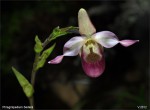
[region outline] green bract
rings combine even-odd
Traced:
[[[56,44],[53,44],[52,46],[44,51],[43,50],[42,56],[41,54],[38,64],[37,62],[36,70],[37,70],[42,67],[44,66],[46,60],[49,56],[53,50]]]
[[[12,68],[12,69],[14,73],[17,78],[17,79],[19,82],[19,83],[23,89],[24,92],[27,97],[31,97],[33,95],[34,91],[33,87],[32,86],[26,78],[18,71],[13,67]]]
[[[40,53],[43,49],[42,43],[36,34],[35,41],[36,43],[34,47],[34,51],[37,53]]]
[[[53,30],[52,35],[50,36],[52,36],[49,40],[51,41],[59,37],[70,33],[74,33],[78,31],[78,27],[74,27],[72,26],[64,28],[59,28],[59,26],[54,29]]]

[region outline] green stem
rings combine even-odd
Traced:
[[[35,80],[36,74],[38,70],[36,68],[40,58],[40,53],[36,53],[34,63],[33,62],[33,67],[31,75],[31,84],[34,88],[35,82]],[[31,106],[33,106],[33,109],[30,110],[34,110],[34,94],[33,96],[29,98],[30,107]],[[51,34],[44,42],[42,46],[43,46],[43,50],[45,46],[46,48],[46,44],[47,46],[50,41]]]
[[[30,107],[31,105],[33,108],[30,109],[33,110],[34,110],[34,98],[33,96],[29,98]]]
[[[39,60],[40,54],[41,53],[36,53],[35,58],[33,65],[33,67],[31,75],[31,84],[34,88],[35,83],[35,79],[36,73],[38,70],[36,70],[36,67]],[[33,109],[30,110],[34,110],[34,94],[33,96],[29,98],[30,107],[31,106],[33,106]]]
[[[67,32],[68,31],[74,28],[74,29],[78,29],[74,27],[68,27],[66,28],[62,28],[61,31],[62,31],[61,33],[59,29],[59,31],[60,35],[59,34],[57,35],[56,33],[56,35],[52,33],[53,34],[49,34],[51,35],[42,43],[43,49],[53,40],[57,37],[55,36],[58,36],[67,34]],[[37,71],[38,71],[37,66],[38,63],[40,59],[41,51],[40,53],[36,53],[35,55],[35,59],[33,65],[33,67],[31,75],[31,84],[33,87],[34,88],[35,83],[35,79]],[[33,96],[27,99],[29,99],[30,106],[33,106],[33,109],[30,110],[34,110],[34,93]],[[70,32],[68,32],[68,33],[72,33]]]
[[[31,76],[31,83],[33,87],[35,83],[35,78],[36,72],[39,70],[36,70],[36,67],[39,60],[40,54],[41,53],[36,53],[34,62],[32,71]]]
[[[47,46],[49,42],[50,44],[51,39],[50,38],[52,37],[52,33],[43,43],[42,45],[44,49],[46,46],[46,44]]]

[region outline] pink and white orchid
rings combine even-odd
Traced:
[[[119,43],[124,46],[127,47],[139,41],[140,40],[123,40],[119,41],[116,35],[113,33],[109,31],[105,31],[97,32],[96,34],[96,30],[95,28],[91,22],[87,13],[85,9],[81,8],[78,13],[79,33],[80,31],[81,36],[75,36],[65,43],[63,50],[63,55],[60,55],[47,63],[52,64],[57,64],[61,62],[64,56],[76,56],[79,54],[82,60],[82,65],[83,69],[88,76],[93,77],[97,77],[101,75],[104,71],[105,67],[105,61],[103,53],[103,47],[108,48],[110,48],[114,46]]]

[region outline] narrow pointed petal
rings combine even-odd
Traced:
[[[92,23],[91,22],[89,17],[85,9],[81,8],[78,13],[78,19],[79,31],[81,35],[89,36],[96,32],[96,30]]]
[[[58,56],[52,60],[51,60],[47,63],[52,64],[59,64],[62,60],[64,56],[62,55],[60,55]]]
[[[119,41],[116,35],[113,33],[109,31],[101,31],[103,32],[99,32],[95,34],[92,36],[95,41],[96,41],[104,47],[106,48],[110,48],[114,46],[119,43]]]
[[[106,48],[110,48],[114,46],[119,43],[124,46],[127,47],[134,44],[135,43],[140,41],[138,40],[123,40],[119,41],[116,35],[113,33],[109,31],[101,31],[103,32],[99,32],[95,34],[92,36],[94,40]]]
[[[134,44],[135,43],[140,41],[138,40],[122,40],[118,42],[120,43],[120,44],[126,47],[127,47]]]
[[[78,36],[76,37],[74,37],[70,39],[70,40],[65,43],[63,51],[64,51],[64,56],[74,56],[78,55],[80,51],[82,46],[83,46],[85,39],[84,37]]]
[[[82,65],[83,69],[87,75],[91,77],[95,77],[95,78],[100,76],[104,71],[105,67],[105,61],[103,57],[100,61],[99,61],[92,63],[87,63],[82,57]]]
[[[70,40],[65,43],[63,51],[65,51],[63,53],[65,54],[61,55],[60,55],[55,58],[54,59],[49,61],[48,63],[51,64],[59,64],[62,60],[64,56],[75,56],[79,54],[77,53],[79,53],[84,42],[84,37],[78,36],[76,37],[74,37],[70,39]]]

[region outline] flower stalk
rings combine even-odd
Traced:
[[[65,35],[70,33],[74,33],[72,32],[77,31],[78,28],[76,27],[71,26],[69,27],[59,29],[59,27],[55,28],[48,38],[46,38],[46,40],[42,43],[38,37],[38,36],[35,37],[35,41],[36,43],[34,49],[35,53],[35,57],[32,70],[31,75],[31,84],[33,88],[35,84],[35,80],[36,74],[40,68],[42,68],[44,65],[46,60],[53,50],[55,46],[55,44],[49,48],[45,50],[44,50],[47,45],[53,40],[59,37],[60,36]],[[34,99],[34,94],[30,97],[28,97],[28,99],[31,107],[32,105],[33,107],[33,108],[30,109],[33,110],[34,110]]]
[[[38,70],[36,70],[36,67],[39,60],[40,54],[41,53],[36,53],[35,58],[33,65],[32,73],[31,74],[31,84],[34,88],[35,82],[35,77]],[[33,95],[27,99],[29,99],[30,106],[32,106],[33,108],[30,110],[34,110],[34,97]]]

